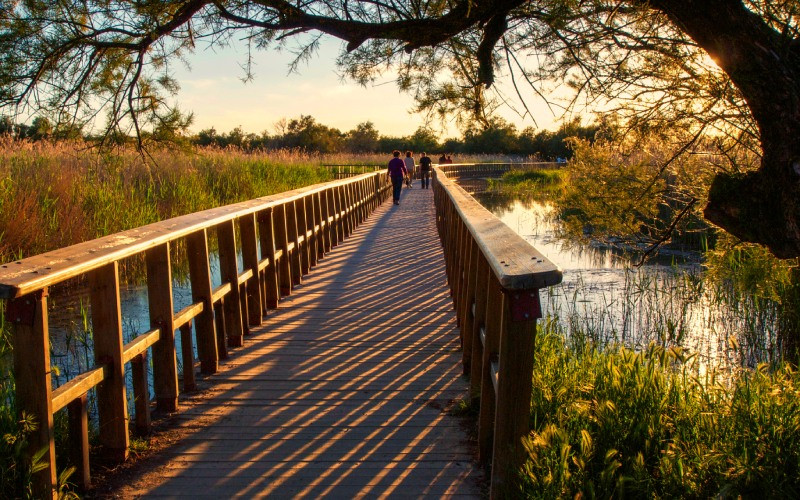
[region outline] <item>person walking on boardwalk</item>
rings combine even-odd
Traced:
[[[415,162],[412,151],[406,151],[406,155],[404,161],[408,174],[406,180],[406,184],[408,188],[413,188],[413,181],[415,170]]]
[[[431,173],[431,166],[432,162],[431,158],[427,156],[428,155],[423,151],[420,161],[420,171],[421,187],[426,190],[429,186]]]
[[[400,150],[393,150],[393,158],[389,161],[387,174],[391,180],[393,188],[393,201],[395,205],[399,205],[399,201],[404,178],[408,173],[404,161],[400,157]]]

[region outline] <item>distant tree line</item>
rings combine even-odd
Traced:
[[[232,147],[248,150],[294,148],[323,153],[372,153],[389,152],[395,149],[419,152],[462,154],[503,154],[535,157],[544,160],[572,157],[566,138],[574,137],[594,141],[597,135],[604,132],[607,127],[596,123],[584,127],[577,119],[563,124],[555,131],[526,128],[518,132],[515,126],[502,120],[491,121],[488,127],[469,129],[459,138],[451,138],[441,142],[433,129],[423,126],[407,137],[382,136],[371,122],[367,121],[346,132],[317,122],[312,116],[302,115],[298,118],[279,121],[275,126],[276,131],[273,135],[265,131],[260,134],[246,132],[239,126],[226,133],[212,128],[204,129],[193,135],[186,132],[192,118],[176,118],[175,123],[147,134],[154,140],[223,148]],[[66,127],[55,125],[45,117],[37,117],[29,125],[16,123],[6,115],[0,118],[0,135],[7,134],[30,140],[83,138],[89,140],[100,139],[84,133],[76,126]],[[103,138],[120,143],[131,138],[117,136]]]

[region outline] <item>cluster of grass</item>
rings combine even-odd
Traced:
[[[800,374],[787,364],[776,368],[765,365],[723,381],[712,372],[699,379],[694,358],[681,349],[653,345],[638,353],[622,347],[609,347],[602,350],[591,344],[568,345],[551,322],[537,338],[531,413],[531,433],[525,444],[530,455],[522,471],[523,494],[530,498],[578,497],[723,497],[752,496],[768,492],[769,496],[791,498],[800,495]]]
[[[536,170],[514,170],[504,173],[502,177],[498,179],[488,179],[487,189],[491,192],[501,192],[508,195],[527,195],[533,192],[551,191],[563,186],[566,178],[566,170],[560,169],[538,169]]]
[[[294,151],[280,151],[247,153],[235,150],[202,149],[190,151],[158,150],[142,155],[131,149],[102,152],[74,142],[53,143],[4,140],[0,145],[0,262],[39,253],[183,214],[284,191],[330,179],[329,171],[322,167],[325,157]]]

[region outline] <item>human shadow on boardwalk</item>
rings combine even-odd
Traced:
[[[153,460],[148,472],[121,491],[122,495],[231,497],[235,496],[320,497],[344,498],[365,497],[480,496],[480,470],[475,466],[462,421],[447,413],[454,401],[465,396],[466,383],[461,376],[459,342],[435,225],[430,191],[406,191],[400,207],[385,204],[318,264],[289,298],[246,338],[245,347],[235,351],[212,381],[211,389],[186,399],[177,420],[187,435]]]

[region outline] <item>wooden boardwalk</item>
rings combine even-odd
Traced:
[[[147,472],[116,492],[121,497],[258,497],[353,498],[482,497],[482,473],[475,463],[465,421],[449,412],[459,398],[465,397],[467,384],[462,373],[459,336],[446,281],[442,253],[435,226],[432,190],[421,190],[418,185],[404,191],[400,207],[387,201],[345,241],[323,258],[296,290],[245,341],[245,347],[235,350],[211,379],[210,389],[184,399],[176,421],[187,431],[179,441],[154,458]]]

